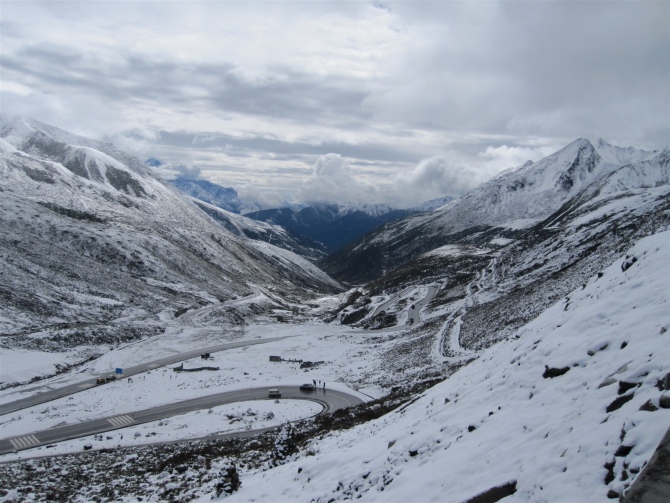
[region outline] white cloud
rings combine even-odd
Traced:
[[[177,164],[164,164],[157,167],[151,168],[153,172],[165,180],[173,180],[177,178],[199,179],[201,172],[200,168],[193,166],[188,166]]]
[[[446,196],[458,197],[471,190],[495,174],[495,169],[480,162],[473,163],[454,154],[449,157],[445,156],[436,156],[423,160],[410,169],[398,173],[393,179],[389,192],[394,205],[400,207],[416,206],[426,201]]]
[[[492,174],[499,171],[510,168],[519,166],[529,160],[536,161],[555,152],[565,145],[554,144],[535,147],[511,147],[506,145],[502,145],[497,147],[489,146],[483,151],[478,154],[478,157],[484,161],[485,165]]]
[[[243,204],[242,213],[246,213],[259,210],[277,208],[286,206],[286,202],[279,192],[267,190],[268,191],[261,190],[253,184],[247,184],[237,187],[238,197]]]
[[[236,78],[243,84],[258,88],[271,86],[280,83],[284,83],[289,80],[288,76],[279,72],[273,72],[266,68],[246,66],[237,66],[229,71],[228,73]]]
[[[297,195],[297,201],[307,204],[330,203],[362,202],[373,203],[379,202],[381,192],[377,186],[359,181],[352,172],[348,161],[339,154],[329,153],[318,158],[313,167],[313,172],[302,184]]]

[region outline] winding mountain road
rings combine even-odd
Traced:
[[[415,324],[420,321],[420,310],[426,305],[433,300],[439,290],[439,287],[434,285],[430,285],[425,288],[427,288],[427,292],[424,298],[414,303],[408,310],[408,320],[413,319]],[[384,310],[390,305],[399,301],[408,291],[414,290],[418,287],[408,287],[385,302],[377,307],[372,314],[367,317],[372,318]],[[395,327],[374,330],[370,330],[367,332],[393,331],[405,329],[405,326],[400,325]]]
[[[0,455],[90,435],[97,434],[162,419],[180,414],[243,401],[267,399],[269,387],[263,387],[229,391],[156,407],[150,409],[58,427],[10,438],[0,439]],[[318,389],[314,391],[302,391],[296,386],[277,386],[282,395],[282,399],[296,399],[309,400],[320,404],[324,408],[319,414],[326,413],[364,403],[360,398],[341,391]],[[245,434],[254,433],[246,430]]]
[[[131,367],[123,369],[123,378],[146,372],[151,370],[197,357],[204,353],[214,353],[241,347],[268,343],[285,339],[291,336],[237,341],[186,352],[173,355]],[[6,414],[71,395],[96,386],[96,377],[69,385],[37,393],[29,397],[0,405],[0,415]],[[101,377],[111,375],[107,373],[98,375]]]
[[[165,418],[184,413],[241,401],[267,399],[269,387],[229,391],[131,413],[69,425],[62,426],[10,438],[0,439],[0,455],[80,437],[96,434]],[[261,344],[282,340],[289,337],[274,337],[262,339],[237,341],[174,355],[123,369],[123,379],[128,377],[199,356],[203,353],[213,353],[246,346]],[[339,391],[318,389],[313,392],[305,392],[294,386],[275,386],[282,392],[282,399],[307,399],[320,404],[323,408],[321,414],[363,403],[358,397]],[[64,397],[96,386],[96,377],[84,381],[39,393],[29,397],[0,405],[0,415],[6,414]],[[427,289],[425,297],[411,306],[408,311],[408,319],[420,320],[420,310],[434,298],[439,288],[431,285]],[[398,300],[405,292],[403,291],[378,308],[377,312],[386,305]],[[403,327],[395,327],[387,330],[397,330]]]

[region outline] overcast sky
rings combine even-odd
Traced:
[[[601,138],[615,145],[654,149],[670,144],[670,1],[491,1],[393,2],[65,1],[1,1],[0,6],[0,110],[25,115],[86,136],[109,140],[144,159],[151,156],[212,181],[236,188],[247,200],[258,199],[268,208],[286,200],[303,203],[358,201],[406,206],[444,195],[460,195],[501,170],[544,157],[578,137]]]

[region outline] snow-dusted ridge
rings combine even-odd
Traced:
[[[107,143],[80,137],[30,119],[4,115],[0,116],[0,187],[2,191],[0,225],[1,275],[0,333],[34,333],[66,330],[70,339],[81,338],[81,325],[92,326],[101,324],[108,342],[122,340],[135,330],[120,326],[129,322],[152,325],[151,330],[163,330],[164,322],[178,312],[217,298],[219,302],[249,294],[248,281],[268,286],[283,283],[285,294],[302,296],[306,292],[332,292],[338,284],[302,258],[286,250],[278,261],[261,251],[242,233],[232,233],[215,222],[187,197],[158,180],[141,161]],[[183,284],[179,292],[163,284]],[[27,339],[20,342],[28,349],[33,343]]]

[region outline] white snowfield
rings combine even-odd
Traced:
[[[606,502],[610,490],[621,494],[626,483],[631,484],[670,425],[670,409],[659,408],[659,400],[670,395],[656,386],[670,370],[670,309],[668,285],[670,262],[670,231],[643,239],[628,252],[630,267],[623,272],[623,257],[518,331],[515,336],[484,351],[477,360],[428,391],[419,400],[367,424],[317,440],[309,447],[317,455],[300,457],[286,465],[267,471],[241,474],[242,487],[226,501],[283,501],[324,502],[348,499],[385,502],[462,502],[495,486],[515,483],[516,492],[504,502]],[[543,377],[547,367],[565,372],[555,377]],[[619,382],[633,386],[620,392]]]

